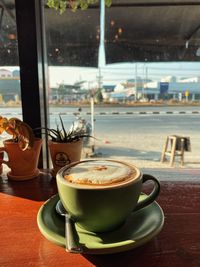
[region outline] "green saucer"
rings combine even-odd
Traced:
[[[164,222],[164,215],[162,210],[160,206],[154,201],[152,204],[138,211],[132,213],[127,220],[121,227],[114,231],[105,233],[98,234],[96,233],[87,231],[75,225],[79,237],[79,241],[83,248],[83,253],[92,254],[101,254],[116,253],[133,249],[142,245],[149,241],[159,233],[163,226]],[[65,247],[65,222],[63,217],[57,214],[55,208],[56,204],[59,199],[59,195],[55,195],[42,205],[38,213],[37,220],[38,226],[42,234],[50,241],[60,246]],[[143,193],[140,197],[140,199],[146,196]]]

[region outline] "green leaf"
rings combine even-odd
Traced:
[[[112,3],[112,0],[105,0],[105,5],[108,7],[110,7]]]
[[[47,0],[47,6],[56,10],[59,11],[60,14],[63,14],[66,10],[68,6],[72,11],[74,11],[75,12],[80,6],[81,10],[87,10],[90,5],[95,4],[99,2],[98,0],[62,0]],[[112,3],[112,0],[105,0],[105,5],[108,7],[110,7]]]

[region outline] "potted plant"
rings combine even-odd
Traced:
[[[78,161],[80,160],[83,146],[83,139],[85,138],[92,137],[86,131],[83,127],[77,127],[73,124],[71,128],[67,131],[62,120],[61,116],[59,116],[60,120],[60,125],[61,126],[57,125],[56,129],[51,129],[47,128],[46,130],[48,135],[50,139],[48,143],[50,153],[53,167],[52,171],[52,175],[56,177],[58,170],[64,166],[73,162]]]
[[[8,178],[14,180],[26,180],[31,179],[39,175],[39,171],[38,167],[39,155],[41,150],[42,142],[42,138],[35,138],[32,128],[29,125],[17,118],[11,118],[9,119],[5,117],[0,116],[0,134],[5,132],[13,137],[11,139],[7,139],[3,142],[4,146],[0,147],[0,152],[2,153],[6,152],[8,156],[8,160],[6,161],[2,158],[0,161],[1,165],[3,163],[7,165],[11,170],[7,174]]]

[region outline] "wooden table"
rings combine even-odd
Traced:
[[[200,183],[176,182],[161,182],[161,192],[157,201],[162,208],[165,214],[165,223],[163,228],[159,234],[152,240],[143,246],[126,252],[109,255],[89,255],[71,254],[67,252],[61,247],[57,246],[45,239],[38,229],[36,218],[39,209],[44,202],[51,196],[57,193],[56,183],[54,178],[47,173],[41,173],[39,177],[32,180],[21,182],[12,182],[7,180],[6,176],[0,177],[0,267],[13,266],[48,266],[87,267],[98,266],[102,267],[106,266],[110,267],[114,266],[125,267],[133,266],[142,267],[156,267],[195,267],[200,266]]]

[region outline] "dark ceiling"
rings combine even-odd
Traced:
[[[105,41],[106,63],[144,61],[148,62],[175,61],[200,61],[198,46],[200,46],[200,1],[179,1],[175,0],[167,1],[146,0],[146,1],[139,0],[125,1],[113,0],[112,7],[106,8],[105,17]],[[94,6],[85,11],[79,10],[75,13],[68,10],[61,16],[55,11],[45,7],[46,35],[47,43],[48,59],[50,65],[97,66],[98,62],[99,32],[99,6]],[[8,47],[14,53],[16,53],[17,43],[9,34],[16,30],[13,21],[13,16],[14,12],[12,2],[14,1],[5,1],[0,0],[0,15],[2,8],[4,12],[0,20],[1,24],[0,33],[1,40],[0,47],[0,65],[4,64],[2,58],[6,57],[2,53],[7,53]],[[17,63],[12,61],[17,61],[12,58],[11,63]]]
[[[142,61],[197,61],[200,59],[196,55],[196,50],[200,43],[200,1],[125,1],[128,5],[116,7],[117,6],[107,10],[106,15],[107,14],[106,24],[108,25],[110,20],[114,17],[118,25],[122,25],[123,32],[116,43],[112,42],[113,30],[110,26],[107,30],[106,36],[109,41],[107,47],[108,62],[120,61],[120,55],[124,54],[124,61],[131,57],[131,60]],[[118,51],[117,55],[109,52],[115,47]]]

